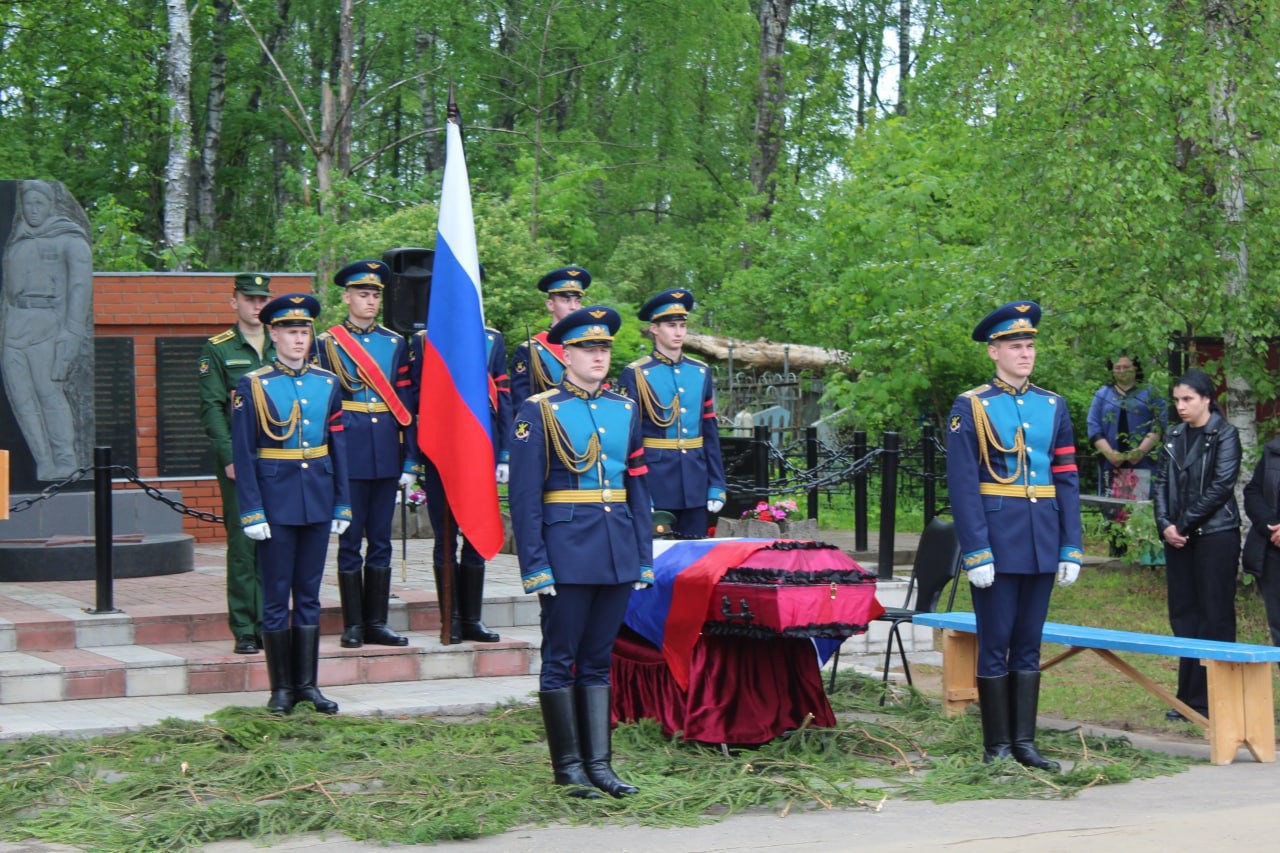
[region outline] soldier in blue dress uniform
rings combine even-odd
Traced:
[[[515,349],[510,376],[513,408],[517,409],[528,397],[559,385],[564,369],[561,347],[548,340],[548,330],[533,335],[531,339],[521,343]],[[543,276],[537,284],[538,289],[547,295],[546,307],[551,316],[553,325],[581,307],[585,291],[591,284],[591,274],[581,267],[567,266],[555,270]]]
[[[263,605],[263,638],[271,691],[268,709],[287,715],[298,701],[310,701],[320,713],[337,714],[338,706],[317,689],[320,594],[330,533],[342,533],[351,521],[342,400],[336,375],[310,364],[314,318],[320,314],[320,303],[308,294],[288,294],[269,301],[259,314],[275,347],[275,362],[242,376],[232,402],[232,447],[241,525],[246,536],[257,542]]]
[[[427,497],[427,510],[434,532],[433,568],[439,600],[443,601],[442,575],[447,547],[451,554],[449,561],[454,573],[451,631],[451,643],[461,641],[496,642],[501,639],[498,633],[490,631],[482,620],[485,560],[463,535],[460,559],[457,554],[459,534],[456,524],[450,524],[447,537],[444,531],[444,512],[446,497],[438,471],[417,445],[416,426],[406,433],[406,461],[400,483],[401,487],[411,486],[421,478]],[[507,484],[509,476],[509,453],[507,446],[512,420],[511,390],[506,368],[506,350],[503,335],[498,330],[485,327],[491,425],[497,484]],[[421,390],[423,349],[427,332],[423,329],[414,335],[409,345],[410,412],[417,417]]]
[[[664,291],[645,302],[638,315],[640,320],[648,322],[655,351],[625,367],[618,380],[621,393],[635,401],[641,412],[651,495],[655,509],[670,512],[674,517],[674,532],[681,538],[705,538],[708,530],[708,513],[718,513],[726,497],[725,479],[716,414],[713,376],[707,364],[682,354],[688,317],[694,306],[694,297],[686,288]]]
[[[359,648],[365,643],[405,647],[409,640],[387,628],[393,554],[391,533],[397,487],[404,460],[402,433],[410,423],[407,347],[403,337],[376,322],[389,269],[379,260],[362,260],[347,265],[335,274],[334,282],[345,289],[342,296],[349,313],[344,321],[320,335],[318,343],[320,365],[338,375],[347,430],[352,523],[339,542],[338,577],[344,626],[340,644],[346,648]]]
[[[612,647],[633,589],[642,589],[653,582],[651,514],[640,422],[633,402],[601,387],[609,368],[612,340],[621,322],[616,310],[596,305],[573,312],[552,327],[549,342],[563,346],[566,373],[558,387],[529,398],[519,409],[512,429],[510,503],[524,591],[539,594],[543,640],[539,695],[556,784],[570,786],[572,796],[598,796],[591,786],[620,797],[638,790],[617,777],[611,766],[610,664]]]
[[[972,338],[987,345],[987,353],[996,365],[993,380],[958,396],[948,420],[947,463],[948,490],[976,614],[979,653],[977,671],[986,763],[1010,755],[1024,765],[1053,771],[1059,764],[1042,757],[1034,743],[1040,677],[1039,650],[1054,579],[1063,587],[1076,581],[1082,559],[1082,529],[1074,435],[1065,399],[1030,383],[1041,310],[1033,301],[1018,301],[1001,306],[977,324]]]

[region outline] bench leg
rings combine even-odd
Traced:
[[[943,690],[944,712],[948,717],[964,713],[968,705],[978,699],[976,672],[977,645],[976,634],[948,629],[943,631]]]
[[[1234,759],[1240,746],[1245,746],[1257,762],[1270,763],[1276,760],[1274,710],[1270,663],[1235,663],[1211,660],[1204,660],[1207,671],[1209,711],[1209,737],[1211,749],[1211,763],[1218,765],[1230,764]]]

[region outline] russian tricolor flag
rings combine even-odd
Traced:
[[[478,258],[469,185],[462,144],[459,115],[451,93],[448,111],[446,157],[425,344],[418,424],[418,444],[437,469],[459,529],[485,559],[493,558],[503,546],[504,534],[498,504],[488,391],[487,357]]]

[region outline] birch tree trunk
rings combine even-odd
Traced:
[[[349,175],[351,168],[351,151],[353,131],[354,59],[353,0],[342,0],[339,21],[339,69],[338,114],[334,137],[335,157],[338,173],[344,177]]]
[[[209,75],[209,87],[206,100],[204,136],[200,154],[200,166],[197,178],[196,205],[196,220],[198,227],[212,240],[216,240],[216,215],[214,195],[218,162],[221,146],[223,121],[226,97],[226,77],[227,59],[225,39],[231,11],[230,0],[213,0],[214,20],[211,34],[212,52]],[[211,243],[210,250],[216,256],[218,247]]]
[[[1205,7],[1207,32],[1221,62],[1215,78],[1210,81],[1210,107],[1212,111],[1213,151],[1217,161],[1214,168],[1217,198],[1226,228],[1219,252],[1227,263],[1225,291],[1230,302],[1242,304],[1248,300],[1249,266],[1249,249],[1246,241],[1244,171],[1235,103],[1239,81],[1235,79],[1230,58],[1242,49],[1242,35],[1236,28],[1245,26],[1231,0],[1208,0]],[[1238,429],[1242,446],[1246,452],[1257,445],[1256,423],[1250,384],[1240,369],[1227,369],[1226,407],[1229,421]],[[1224,353],[1229,367],[1238,353],[1248,352],[1250,336],[1231,324],[1224,332]]]
[[[750,179],[755,192],[765,198],[762,208],[753,214],[753,219],[757,221],[770,219],[776,199],[776,173],[781,153],[785,123],[785,74],[783,66],[789,17],[795,0],[760,0],[760,62],[754,135],[755,147],[750,166]]]
[[[191,166],[190,153],[192,138],[190,98],[191,72],[191,35],[189,14],[184,0],[166,0],[169,33],[166,72],[170,104],[169,119],[169,151],[165,172],[163,230],[164,244],[169,251],[180,249],[186,242],[186,223],[191,191]],[[178,251],[172,267],[181,272],[189,267],[188,261]]]

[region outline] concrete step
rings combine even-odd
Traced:
[[[0,704],[126,697],[267,691],[268,681],[264,655],[234,655],[226,641],[147,644],[123,644],[0,653]],[[499,629],[503,640],[497,643],[463,643],[441,646],[436,632],[407,631],[410,644],[405,647],[365,646],[359,649],[343,649],[334,635],[321,637],[318,677],[320,687],[445,679],[525,676],[538,673],[540,639],[536,628],[511,627]]]

